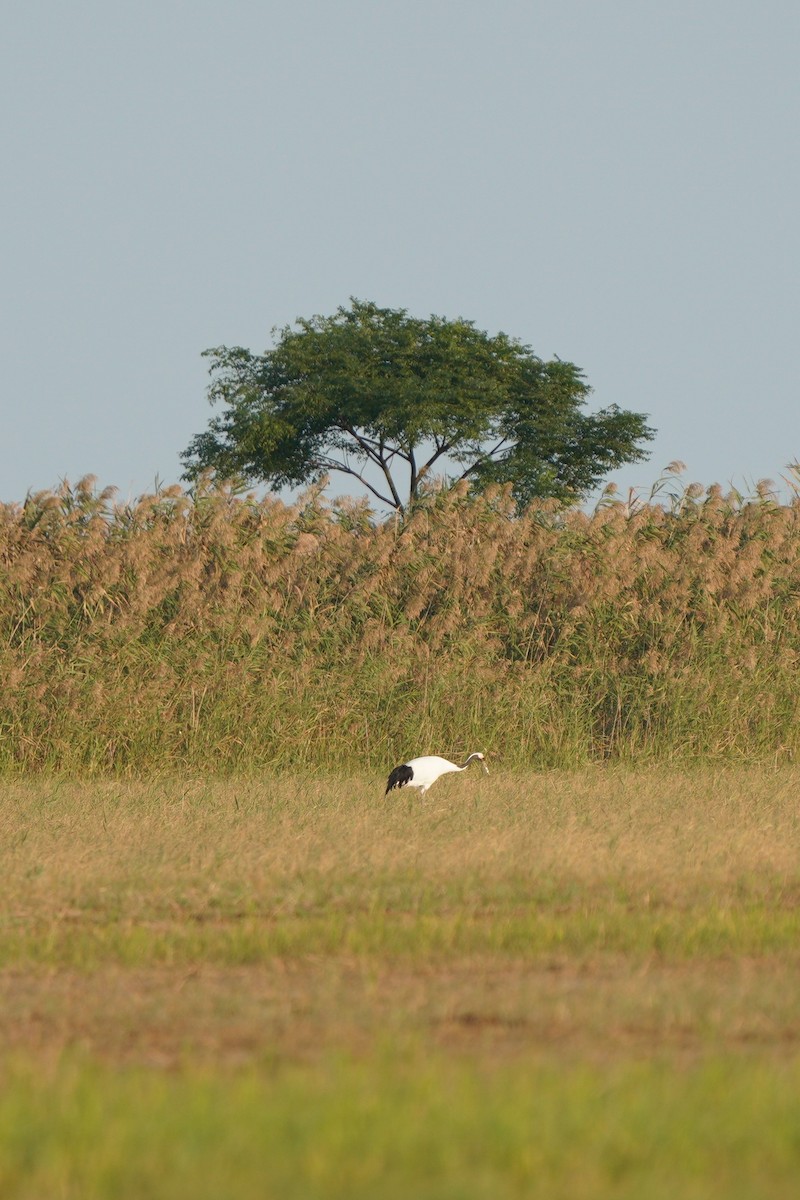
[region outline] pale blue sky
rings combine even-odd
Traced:
[[[793,0],[491,0],[308,0],[303,4],[164,0],[133,3],[32,1],[4,5],[0,70],[3,436],[0,440],[0,500],[90,473],[132,495],[180,478],[179,453],[209,419],[203,348],[224,343],[267,348],[272,327],[316,312],[329,313],[353,295],[420,314],[462,315],[580,365],[595,389],[593,408],[613,403],[647,412],[659,432],[650,461],[617,474],[621,485],[648,485],[670,459],[685,460],[688,479],[737,484],[779,474],[800,452],[795,376],[798,333],[800,6]]]

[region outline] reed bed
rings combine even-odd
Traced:
[[[542,505],[517,514],[506,491],[472,495],[464,488],[429,495],[405,524],[376,521],[365,504],[326,501],[316,488],[291,506],[203,483],[191,496],[175,486],[125,505],[87,479],[0,509],[0,771],[140,774],[179,770],[238,773],[263,770],[381,769],[412,753],[484,750],[507,767],[574,767],[600,760],[791,760],[800,747],[800,603],[800,499],[780,505],[765,488],[750,498],[676,486],[637,504],[606,497],[593,514]]]

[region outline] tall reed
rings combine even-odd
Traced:
[[[623,503],[608,495],[593,514],[541,505],[519,515],[503,489],[474,496],[464,488],[430,494],[404,525],[375,521],[364,503],[327,500],[314,488],[292,506],[205,484],[191,496],[175,486],[121,505],[90,478],[0,509],[0,770],[135,773],[154,769],[210,771],[363,766],[378,769],[409,753],[484,750],[509,765],[575,765],[596,759],[787,758],[800,749],[800,498],[780,505],[766,488],[749,498],[695,487]]]

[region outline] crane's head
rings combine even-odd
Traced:
[[[483,753],[477,752],[471,756],[473,758],[480,762],[480,764],[485,774],[489,775],[489,770],[485,762],[485,757]]]

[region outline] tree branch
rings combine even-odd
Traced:
[[[411,460],[408,454],[398,446],[393,446],[389,451],[388,456],[385,456],[387,464],[390,463],[395,456],[399,456],[405,461],[410,464]],[[379,443],[379,451],[383,456],[386,447],[382,438]]]
[[[419,470],[416,477],[417,484],[427,473],[432,466],[441,456],[449,451],[452,447],[453,443],[444,442],[440,444],[438,441],[434,441],[437,448],[435,452]]]
[[[504,436],[491,451],[487,452],[468,466],[462,473],[455,482],[459,482],[467,477],[473,471],[479,467],[485,460],[490,458],[499,451],[508,440],[508,436]]]
[[[387,448],[385,441],[382,437],[378,440],[369,438],[362,433],[357,433],[355,429],[349,426],[342,424],[340,428],[354,438],[366,452],[367,447],[376,448],[376,452],[374,456],[374,461],[379,461],[378,456],[384,457],[388,463],[395,456],[399,456],[409,462],[408,455],[398,446],[389,447],[388,457],[385,452]]]
[[[373,443],[371,438],[365,438],[362,433],[357,432],[351,425],[345,425],[343,421],[339,428],[350,435],[372,461],[377,464],[383,472],[394,502],[392,507],[403,513],[403,504],[389,468],[390,457],[386,458],[379,442],[379,450],[372,450]]]
[[[383,495],[356,470],[336,460],[326,460],[321,458],[317,460],[317,464],[323,471],[336,471],[350,475],[356,478],[385,505],[397,509],[402,513],[404,510],[402,505]]]
[[[339,428],[353,438],[355,442],[359,445],[366,456],[378,465],[382,463],[382,458],[379,454],[373,447],[380,444],[366,438],[360,434],[351,426],[341,423]]]
[[[389,468],[388,462],[383,453],[371,449],[369,442],[352,427],[343,424],[339,427],[351,435],[367,456],[380,466],[394,500],[393,508],[402,513],[404,508]]]

